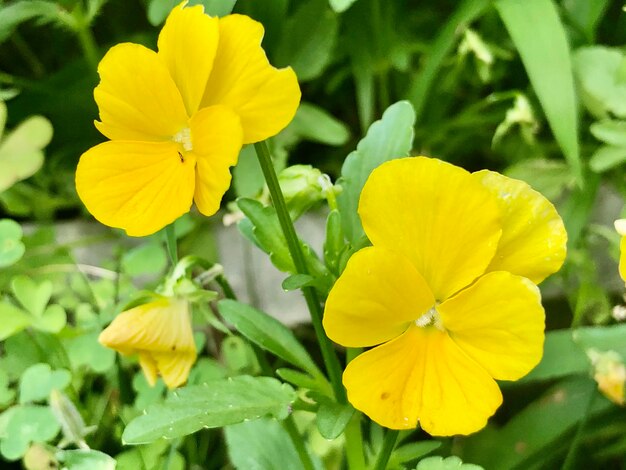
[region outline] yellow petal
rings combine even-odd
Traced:
[[[208,216],[212,215],[219,209],[221,200],[224,194],[230,186],[231,176],[229,168],[237,163],[239,153],[241,149],[243,134],[239,117],[231,110],[223,106],[212,106],[201,110],[191,119],[190,124],[193,142],[193,154],[197,163],[196,171],[194,200],[200,212]]]
[[[545,317],[538,288],[528,279],[505,272],[492,272],[483,276],[471,286],[441,304],[437,308],[444,326],[453,340],[464,352],[478,363],[493,377],[500,380],[516,380],[528,373],[540,360],[543,352]]]
[[[76,173],[76,189],[81,199],[91,214],[103,224],[124,229],[130,236],[143,236],[152,234],[175,220],[191,208],[194,190],[194,175],[195,159],[191,155],[182,162],[179,153],[179,146],[172,142],[142,142],[110,141],[93,147],[81,156]]]
[[[126,311],[117,316],[109,326],[100,334],[99,341],[105,346],[127,354],[135,352],[139,354],[140,364],[148,382],[153,386],[156,381],[157,373],[161,375],[169,388],[180,386],[186,381],[191,367],[196,360],[196,351],[190,319],[188,301],[167,298],[163,298]]]
[[[469,434],[482,428],[501,403],[502,397],[497,385],[487,372],[461,351],[445,332],[440,331],[433,327],[421,328],[413,326],[396,339],[365,352],[348,364],[343,376],[343,382],[346,387],[350,403],[380,425],[394,429],[412,429],[419,423],[424,430],[433,435],[444,436],[458,434]]]
[[[495,172],[484,170],[473,174],[477,179],[497,197],[502,215],[502,233],[495,256],[487,269],[489,271],[506,271],[528,278],[537,284],[553,273],[559,270],[564,261],[566,253],[567,234],[562,220],[552,203],[541,194],[522,181],[507,177]]]
[[[344,271],[334,285],[326,301],[323,323],[325,331],[332,340],[347,347],[357,347],[370,346],[390,340],[402,334],[411,323],[434,305],[434,298],[424,280],[408,260],[383,248],[370,247],[360,250],[351,257]]]
[[[261,141],[278,133],[290,122],[295,114],[301,96],[297,78],[291,68],[277,69],[270,65],[261,46],[261,42],[264,32],[262,25],[246,16],[240,15],[229,15],[219,19],[219,43],[213,67],[202,102],[202,107],[221,103],[231,108],[240,116],[244,134],[244,143],[251,143]]]
[[[219,27],[217,19],[204,14],[204,8],[200,5],[185,8],[181,5],[173,9],[169,15],[158,39],[158,55],[164,62],[182,96],[188,116],[192,116],[198,109],[212,68],[217,48]]]
[[[465,170],[439,160],[423,157],[413,157],[394,160],[383,164],[372,172],[363,189],[359,204],[359,213],[366,233],[373,244],[401,253],[411,261],[429,285],[437,300],[441,301],[468,285],[485,271],[494,254],[501,231],[498,206],[495,197]]]
[[[155,52],[137,44],[123,43],[110,49],[97,67],[101,81],[94,91],[94,96],[99,108],[100,122],[96,122],[96,127],[108,138],[114,140],[130,140],[151,141],[168,140],[182,128],[186,126],[188,117],[180,94],[164,63],[160,60]]]

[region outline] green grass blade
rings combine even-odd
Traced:
[[[579,186],[583,186],[583,176],[578,137],[578,116],[570,51],[565,31],[555,6],[551,0],[498,0],[495,5],[498,12],[518,50],[534,90],[540,102],[555,138],[567,160]]]

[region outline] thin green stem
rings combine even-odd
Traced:
[[[254,143],[255,148],[272,200],[296,270],[300,274],[309,274],[306,264],[300,241],[297,235],[283,196],[266,142]],[[345,391],[341,382],[341,368],[334,349],[322,326],[322,312],[320,303],[317,293],[313,287],[308,286],[301,288],[310,313],[312,322],[322,354],[323,360],[337,400],[342,403],[346,403]]]
[[[177,448],[181,441],[181,439],[179,438],[172,441],[171,440],[169,451],[164,462],[163,466],[163,470],[169,470],[171,465],[173,461],[174,456],[176,452],[176,448]]]
[[[92,70],[96,71],[97,69],[100,57],[98,49],[89,24],[85,23],[79,26],[75,31],[84,55]]]
[[[292,415],[289,415],[286,419],[282,421],[283,428],[287,431],[295,447],[301,462],[306,470],[315,470],[315,467],[307,450],[304,441],[303,436],[299,433]]]
[[[178,262],[178,253],[176,237],[174,224],[172,223],[165,228],[165,237],[167,250],[171,261],[173,266],[176,266]]]
[[[11,36],[11,41],[27,63],[31,69],[35,76],[40,77],[45,74],[45,68],[43,64],[29,45],[17,31],[14,31]]]
[[[351,470],[364,470],[366,467],[364,453],[364,447],[361,426],[361,413],[357,411],[354,414],[346,427],[344,432],[346,441],[346,457],[348,464],[348,468]]]
[[[390,457],[393,450],[396,444],[397,439],[400,431],[388,429],[386,433],[383,441],[383,445],[375,463],[374,470],[385,470]]]
[[[577,467],[576,465],[576,461],[578,453],[578,449],[583,436],[583,432],[586,424],[589,418],[590,412],[597,394],[596,391],[596,383],[592,381],[591,386],[590,395],[586,406],[573,439],[562,467],[563,470],[572,470]]]

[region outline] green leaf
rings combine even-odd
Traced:
[[[167,266],[168,259],[166,254],[162,245],[158,243],[147,243],[134,248],[126,252],[122,258],[122,267],[127,274],[133,277],[142,275],[151,274],[155,275],[163,272]]]
[[[591,170],[597,173],[602,173],[612,169],[622,164],[626,161],[626,147],[619,147],[608,145],[601,147],[593,153],[589,161],[589,166]]]
[[[315,278],[307,274],[294,274],[287,277],[282,283],[282,288],[286,291],[291,291],[300,289],[303,287],[310,286],[314,284]]]
[[[356,2],[356,0],[329,0],[329,4],[334,11],[338,13],[340,13],[346,10],[352,6],[352,4]]]
[[[413,442],[399,447],[394,450],[390,461],[395,462],[402,463],[417,459],[435,450],[441,446],[441,442],[437,441],[423,441],[419,442]]]
[[[541,104],[551,129],[580,186],[584,185],[578,138],[578,116],[571,57],[566,33],[559,17],[558,11],[551,0],[497,0],[495,5],[498,12],[518,50],[534,90]]]
[[[6,425],[6,430],[5,434],[0,441],[0,453],[8,460],[12,461],[21,458],[26,452],[31,443],[46,442],[54,438],[58,433],[60,429],[59,425],[49,407],[45,406],[27,405],[22,405],[10,409],[11,413],[10,417]]]
[[[60,6],[53,2],[38,0],[23,0],[14,2],[10,4],[0,6],[0,43],[10,38],[15,28],[24,22],[37,17],[41,23],[56,21],[59,17]]]
[[[298,139],[302,139],[333,146],[339,146],[343,145],[349,140],[350,136],[349,128],[345,124],[334,117],[322,108],[309,103],[304,102],[299,105],[294,118],[288,126],[283,132],[289,132],[294,134]]]
[[[180,4],[180,0],[150,0],[147,10],[147,14],[148,20],[153,26],[157,26],[163,23],[171,10]],[[206,14],[213,16],[225,16],[231,12],[237,0],[190,0],[188,6],[197,5],[203,5]]]
[[[351,405],[348,405],[336,403],[322,403],[319,408],[316,417],[316,421],[317,427],[321,435],[326,439],[333,440],[342,434],[347,425],[354,414],[355,410]]]
[[[4,340],[28,327],[32,322],[32,318],[27,314],[7,301],[0,301],[0,340]]]
[[[591,124],[590,131],[595,138],[607,144],[622,147],[626,147],[626,121],[621,121],[606,119]]]
[[[48,120],[41,116],[32,116],[23,122],[9,134],[5,135],[0,144],[0,164],[2,168],[0,175],[0,192],[4,191],[17,182],[25,179],[36,173],[43,164],[44,158],[43,149],[50,141],[52,137],[52,126]]]
[[[2,99],[0,97],[0,139],[2,139],[6,123],[7,115],[7,109],[6,105]]]
[[[373,123],[368,130],[366,135],[358,144],[356,150],[349,154],[344,163],[341,172],[341,177],[337,183],[344,190],[336,196],[346,237],[354,246],[364,234],[357,212],[359,197],[364,184],[373,169],[385,162],[394,159],[407,156],[412,148],[414,132],[413,127],[415,120],[415,114],[410,103],[405,100],[394,104],[387,109],[380,120]]]
[[[280,368],[275,371],[278,377],[300,388],[308,389],[329,397],[333,396],[333,392],[329,382],[322,376],[315,378],[311,377],[309,374],[288,368]]]
[[[275,56],[276,65],[280,67],[291,66],[300,81],[307,81],[318,77],[330,62],[337,38],[338,23],[336,14],[329,9],[325,0],[311,0],[302,4],[295,14],[287,19],[284,25],[282,39],[277,48]]]
[[[576,182],[569,168],[566,163],[562,161],[542,159],[526,159],[508,168],[505,172],[506,176],[522,180],[526,182],[550,200],[554,201],[562,194],[564,190],[574,187]]]
[[[43,363],[39,363],[28,368],[23,374],[20,380],[20,393],[19,400],[20,404],[45,400],[49,397],[52,390],[55,389],[60,391],[67,387],[71,381],[71,375],[69,371],[62,369],[52,371],[50,365]]]
[[[261,370],[255,353],[250,343],[244,339],[238,336],[230,335],[222,341],[221,348],[221,355],[230,375],[242,375],[244,374],[255,375],[259,374]]]
[[[471,464],[466,464],[459,458],[455,456],[451,456],[446,458],[438,456],[432,456],[434,457],[429,457],[419,462],[415,470],[484,470],[482,466]]]
[[[577,328],[573,333],[573,339],[584,350],[592,348],[602,351],[614,351],[626,358],[626,343],[623,338],[626,338],[626,324],[615,324],[617,325]]]
[[[101,374],[112,368],[115,362],[115,351],[102,346],[98,341],[99,331],[86,332],[78,336],[63,339],[63,344],[69,358],[72,369],[76,370],[82,367],[87,367],[94,372]]]
[[[67,321],[67,316],[65,310],[58,304],[48,305],[41,317],[34,318],[32,325],[35,329],[46,332],[57,333],[63,329]]]
[[[15,397],[15,392],[10,386],[10,382],[8,373],[0,367],[0,408],[5,408],[12,403]]]
[[[305,349],[299,342],[291,331],[279,321],[263,312],[247,305],[230,299],[224,299],[217,303],[219,311],[226,321],[230,323],[245,337],[262,348],[288,362],[301,368],[315,377],[320,377],[321,373]]]
[[[122,437],[125,444],[137,444],[148,443],[161,438],[171,439],[193,433],[203,428],[215,428],[272,415],[277,419],[285,419],[290,411],[290,407],[296,397],[294,390],[288,385],[268,377],[240,376],[206,383],[202,385],[186,387],[175,392],[162,405],[155,405],[147,409],[145,414],[132,420],[125,429]]]
[[[254,149],[253,144],[243,147],[240,153],[237,165],[232,169],[233,177],[233,184],[237,197],[253,198],[259,195],[263,190],[265,183],[264,177]]]
[[[38,284],[30,278],[24,275],[20,275],[13,278],[11,282],[11,287],[14,294],[17,299],[27,312],[36,317],[42,316],[51,297],[53,286],[51,281],[46,280]]]
[[[71,470],[115,470],[117,461],[108,455],[102,452],[95,450],[75,449],[77,450],[64,450],[56,453],[57,460],[64,464],[64,469]]]
[[[623,70],[625,58],[620,49],[600,46],[591,46],[578,49],[575,53],[573,62],[580,87],[582,100],[590,113],[599,118],[606,118],[611,113],[622,118],[626,118],[626,86],[623,75]]]
[[[225,434],[228,453],[233,466],[238,470],[304,470],[304,467],[288,434],[276,421],[268,419],[263,419],[225,427]]]
[[[23,233],[20,225],[16,222],[10,219],[0,219],[0,268],[7,267],[19,261],[25,252],[25,246],[21,241]]]
[[[526,376],[519,382],[528,382],[542,380],[550,380],[575,374],[586,373],[590,370],[590,364],[582,348],[575,342],[572,330],[568,329],[551,331],[546,334],[543,357],[538,365]]]

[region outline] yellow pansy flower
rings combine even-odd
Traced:
[[[433,435],[469,434],[482,428],[501,403],[502,397],[495,380],[516,380],[531,370],[541,358],[544,338],[544,313],[536,284],[561,267],[565,256],[566,233],[561,219],[551,203],[524,183],[490,171],[472,173],[437,159],[415,157],[390,161],[374,170],[363,188],[359,204],[359,213],[366,233],[373,245],[354,254],[331,291],[325,307],[324,326],[329,338],[347,347],[374,347],[351,361],[342,376],[350,402],[379,424],[392,429],[412,429],[419,423],[423,429]]]
[[[157,300],[132,308],[119,314],[107,328],[103,330],[99,337],[100,343],[125,355],[138,354],[140,365],[147,380],[151,385],[155,385],[158,375],[162,377],[169,389],[180,386],[186,382],[190,370],[196,359],[196,351],[190,317],[189,304],[187,300],[170,297],[162,297]]]
[[[100,82],[94,92],[100,118],[95,127],[110,140],[90,149],[81,156],[76,175],[76,188],[81,199],[97,220],[112,227],[123,228],[131,236],[143,236],[156,232],[188,211],[194,201],[202,214],[211,215],[218,210],[221,198],[230,185],[229,167],[235,164],[242,145],[263,140],[281,131],[293,118],[300,99],[300,89],[292,68],[276,69],[270,65],[261,46],[264,31],[262,25],[246,16],[236,14],[218,18],[205,15],[202,6],[185,7],[184,2],[170,13],[158,39],[158,53],[138,44],[125,43],[112,47],[99,64]]]
[[[622,279],[626,282],[626,219],[619,219],[614,222],[615,229],[621,237],[620,248],[619,273]]]

